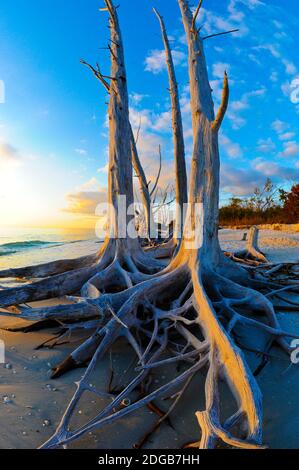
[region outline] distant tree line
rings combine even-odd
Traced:
[[[269,177],[262,188],[256,188],[252,196],[245,198],[231,197],[229,204],[220,208],[220,225],[252,225],[263,224],[286,223],[299,223],[299,184],[294,185],[289,193],[281,188],[274,186]]]

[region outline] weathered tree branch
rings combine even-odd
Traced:
[[[176,224],[174,233],[175,238],[181,238],[184,224],[184,204],[188,203],[187,184],[187,175],[185,157],[185,149],[182,118],[180,106],[179,94],[173,59],[171,50],[163,18],[155,8],[153,10],[159,21],[161,29],[162,37],[165,49],[167,69],[168,71],[170,95],[172,107],[172,122],[174,146],[175,175],[176,187]]]
[[[191,27],[191,32],[195,34],[196,33],[197,33],[196,25],[196,21],[200,10],[202,6],[203,0],[200,0],[196,10],[193,16]]]
[[[140,161],[138,153],[135,139],[130,125],[131,138],[132,156],[132,161],[134,169],[139,181],[142,199],[145,211],[146,221],[146,230],[148,238],[150,237],[150,227],[154,224],[153,219],[151,211],[151,200],[149,192],[148,185],[145,174]],[[106,77],[101,73],[98,63],[96,70],[93,66],[82,59],[80,62],[88,67],[92,71],[95,76],[102,84],[110,95],[111,87],[105,79]],[[111,55],[114,60],[118,60],[111,46],[109,48]]]
[[[218,132],[220,128],[224,118],[225,114],[226,113],[229,101],[229,86],[227,73],[225,70],[223,87],[221,104],[216,117],[213,123],[212,124],[212,129],[216,132]]]
[[[226,35],[232,33],[240,31],[238,30],[240,29],[236,29],[228,31],[225,32],[217,33],[206,36],[201,39],[204,40],[219,36],[224,35]]]

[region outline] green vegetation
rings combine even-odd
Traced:
[[[299,184],[294,185],[289,192],[274,186],[269,177],[265,182],[263,188],[256,188],[252,196],[245,198],[232,197],[228,205],[224,206],[220,209],[220,225],[224,226],[231,225],[252,225],[282,223],[299,223]]]

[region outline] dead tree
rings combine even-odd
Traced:
[[[169,90],[171,99],[172,111],[172,122],[173,132],[174,150],[175,172],[176,207],[175,239],[181,238],[183,232],[184,220],[184,205],[188,202],[187,187],[187,177],[185,157],[185,148],[183,132],[183,126],[180,106],[178,86],[175,71],[172,54],[163,18],[155,8],[154,11],[159,21],[161,29],[162,37],[165,49],[167,67],[169,79]]]
[[[142,166],[139,157],[136,143],[133,134],[132,130],[131,128],[132,136],[131,141],[132,151],[132,155],[133,167],[136,175],[139,181],[141,196],[141,200],[143,205],[143,209],[145,220],[145,229],[148,241],[151,237],[151,232],[154,225],[154,221],[151,204],[151,197],[147,180]]]
[[[164,266],[142,251],[137,237],[124,237],[118,233],[118,223],[120,219],[119,196],[125,196],[125,205],[122,209],[126,218],[124,225],[134,227],[134,214],[130,215],[128,209],[134,203],[132,175],[132,145],[133,135],[129,119],[128,92],[122,40],[115,8],[110,0],[105,1],[110,17],[111,47],[111,71],[110,84],[97,68],[97,73],[109,94],[109,160],[108,183],[108,201],[112,209],[109,213],[108,232],[104,243],[96,257],[91,256],[84,259],[80,268],[54,275],[28,285],[0,291],[0,306],[5,307],[11,305],[18,305],[28,302],[77,293],[81,291],[84,296],[91,297],[97,297],[100,291],[115,289],[127,288],[145,279],[147,275],[152,274]],[[30,315],[42,320],[49,311],[40,313],[37,308]],[[13,271],[19,275],[28,272],[27,268]],[[78,261],[72,263],[68,262],[66,266],[78,266]],[[71,320],[73,306],[69,306]],[[49,266],[42,268],[49,273]],[[24,310],[24,317],[30,313]],[[36,273],[35,269],[30,269],[31,273]],[[85,311],[89,307],[85,304]],[[42,271],[39,266],[37,270]]]
[[[294,337],[280,328],[273,306],[268,297],[281,292],[281,287],[260,274],[255,273],[225,257],[220,248],[218,238],[219,163],[218,133],[227,108],[229,96],[228,78],[225,73],[222,101],[218,112],[215,117],[202,40],[196,24],[202,0],[193,16],[187,0],[178,0],[188,44],[190,89],[194,144],[190,180],[190,197],[183,237],[178,251],[167,268],[157,273],[141,278],[138,246],[134,242],[126,240],[106,241],[114,260],[105,271],[99,272],[101,286],[95,282],[96,296],[90,286],[83,290],[86,295],[75,305],[91,307],[98,312],[98,326],[90,338],[78,348],[57,371],[61,373],[92,358],[55,433],[42,448],[52,448],[66,446],[86,433],[112,423],[147,405],[157,398],[181,388],[181,397],[194,375],[200,372],[206,375],[206,409],[196,413],[201,438],[193,446],[203,448],[212,448],[219,441],[238,448],[257,448],[262,446],[262,396],[254,376],[243,355],[242,346],[238,341],[240,331],[247,330],[250,337],[257,330],[262,330],[269,344],[275,341],[289,353],[290,349],[284,337]],[[110,99],[110,149],[109,196],[116,207],[115,196],[125,180],[130,185],[130,141],[125,74],[117,12],[110,0],[105,0],[110,17],[111,36],[113,45]],[[136,354],[138,365],[132,379],[111,400],[103,409],[96,409],[94,417],[70,430],[69,424],[85,391],[102,396],[90,383],[97,363],[119,337],[125,337]],[[153,385],[142,397],[134,399],[133,391],[144,382],[151,370],[177,362],[186,362],[184,370],[158,388]],[[229,418],[223,421],[220,411],[221,399],[219,381],[224,379],[234,398],[235,410]],[[126,167],[125,175],[112,167],[112,163]],[[122,407],[123,398],[132,398],[131,404]],[[117,233],[113,217],[110,228]],[[266,297],[257,290],[269,291]],[[112,277],[113,283],[108,290],[108,282]],[[26,319],[27,311],[18,316]],[[7,291],[0,301],[7,298]],[[122,256],[126,264],[121,266]],[[200,207],[200,218],[196,211]],[[249,313],[256,317],[250,318]]]

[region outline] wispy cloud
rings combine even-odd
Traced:
[[[285,140],[289,140],[293,139],[293,136],[294,138],[296,134],[293,132],[287,132],[285,133],[284,133],[280,135],[279,134],[279,139],[283,141]]]
[[[67,204],[67,208],[63,209],[63,212],[66,212],[74,214],[79,214],[87,216],[95,216],[96,210],[98,204],[107,202],[107,188],[102,187],[99,191],[84,191],[72,193],[66,195]]]
[[[224,134],[220,134],[219,139],[219,141],[228,157],[231,159],[241,158],[243,156],[243,152],[240,145],[239,144],[234,142]]]
[[[247,121],[241,114],[244,110],[250,109],[250,100],[255,97],[263,97],[266,92],[266,88],[259,88],[261,89],[254,90],[243,94],[240,99],[231,102],[227,114],[227,116],[231,123],[233,129],[239,129],[245,125]]]
[[[276,148],[276,146],[274,142],[273,142],[271,138],[266,138],[268,139],[259,139],[257,147],[257,151],[260,152],[265,153],[269,153],[273,152]]]
[[[129,97],[130,97],[131,104],[134,106],[140,104],[144,99],[149,97],[150,96],[146,94],[134,93],[136,92],[132,93],[131,93]]]
[[[278,119],[274,121],[273,121],[271,125],[272,129],[275,130],[276,133],[279,134],[285,131],[289,128],[289,124],[279,119]]]
[[[221,62],[220,62],[213,64],[213,74],[215,78],[218,78],[223,79],[224,75],[224,71],[229,72],[230,68],[230,64]]]
[[[157,74],[161,72],[166,69],[166,58],[164,50],[158,50],[156,49],[151,51],[145,60],[145,70],[153,73]],[[187,65],[187,57],[186,53],[175,49],[172,53],[174,65],[178,66],[179,65],[183,65],[183,66]]]
[[[78,155],[82,156],[86,156],[87,154],[87,150],[86,150],[82,148],[76,148],[75,151]]]
[[[287,141],[289,142],[284,142],[283,147],[284,145],[284,149],[280,154],[280,156],[285,157],[295,157],[299,156],[299,146],[297,142],[295,141]]]
[[[252,166],[237,169],[231,164],[223,164],[221,170],[221,188],[223,192],[239,196],[244,196],[251,195],[256,187],[261,187],[268,176],[275,183],[298,181],[299,175],[299,168],[287,167],[274,162],[270,162],[267,160],[259,158],[253,161]]]
[[[14,164],[18,164],[21,163],[22,158],[19,152],[14,146],[7,142],[1,141],[0,142],[0,165]]]

